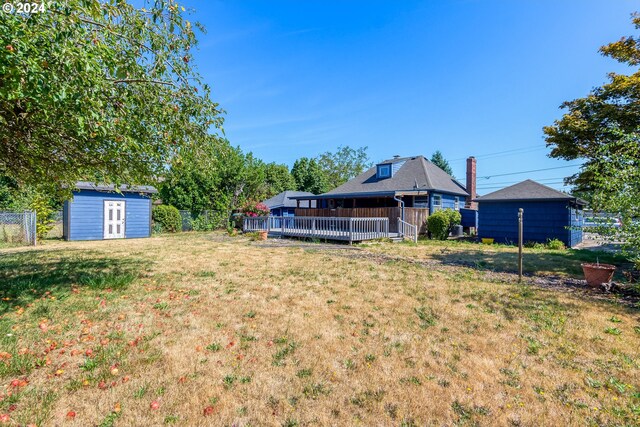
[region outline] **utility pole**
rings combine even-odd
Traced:
[[[518,274],[519,278],[518,280],[520,284],[522,282],[523,268],[523,208],[519,208],[518,217]]]

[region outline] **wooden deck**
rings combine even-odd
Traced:
[[[400,207],[356,208],[343,208],[339,207],[334,209],[324,208],[297,208],[295,211],[295,217],[327,217],[331,218],[336,217],[341,218],[345,217],[360,218],[389,218],[390,233],[401,233],[397,219],[402,217],[402,210]],[[429,215],[429,209],[425,208],[412,208],[406,207],[404,210],[404,221],[417,227],[420,234],[426,233],[426,221]]]
[[[267,231],[271,235],[322,239],[355,242],[385,238],[398,237],[398,233],[389,233],[389,218],[347,218],[325,217],[287,217],[269,216],[267,217],[249,217],[244,219],[243,226],[243,231]]]

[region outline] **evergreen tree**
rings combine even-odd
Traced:
[[[441,169],[451,176],[453,176],[453,172],[448,162],[444,157],[442,153],[438,150],[433,153],[433,154],[430,160],[433,163]]]

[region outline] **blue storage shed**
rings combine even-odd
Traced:
[[[152,207],[151,194],[157,193],[156,188],[149,186],[120,186],[117,192],[114,185],[103,185],[86,182],[78,182],[75,187],[72,199],[65,202],[63,208],[63,237],[67,240],[93,240],[149,237],[151,233],[151,211]]]
[[[298,206],[298,201],[290,197],[307,196],[313,196],[313,193],[301,191],[285,191],[263,202],[270,210],[270,215],[275,216],[294,216],[296,207]],[[302,200],[300,203],[300,207],[307,208],[316,208],[316,201]]]
[[[495,242],[515,244],[518,242],[518,212],[521,207],[524,211],[523,236],[524,242],[536,242],[545,243],[550,239],[559,239],[568,247],[573,247],[582,241],[583,210],[586,203],[582,200],[531,180],[527,180],[522,182],[485,195],[476,199],[479,207],[478,236],[482,238],[493,238]]]

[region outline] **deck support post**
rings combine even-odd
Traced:
[[[353,241],[353,219],[351,216],[349,219],[349,245],[351,245]]]
[[[284,216],[281,220],[281,224],[282,236],[284,236],[286,235],[286,231],[287,223],[288,223],[287,218],[284,218]],[[295,216],[294,217],[295,219]]]

